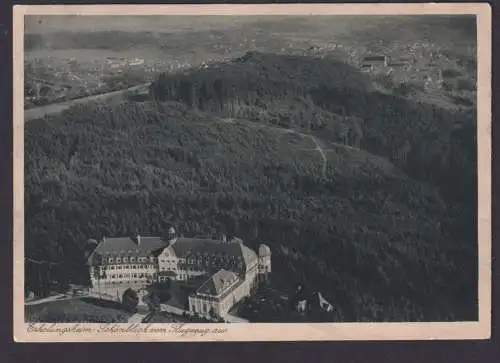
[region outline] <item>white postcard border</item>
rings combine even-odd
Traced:
[[[491,331],[491,111],[491,76],[492,46],[491,9],[488,3],[451,3],[443,4],[429,3],[425,4],[304,4],[236,5],[21,5],[13,6],[13,58],[14,62],[13,81],[14,100],[13,143],[14,227],[13,231],[14,269],[14,310],[13,314],[14,340],[20,342],[90,342],[193,341],[270,341],[391,340],[466,339],[489,339]],[[76,14],[89,15],[309,15],[319,14],[324,15],[378,15],[469,14],[477,16],[478,78],[477,96],[478,102],[477,129],[478,135],[478,192],[479,318],[478,322],[429,323],[296,323],[277,324],[267,323],[229,324],[31,324],[24,322],[24,134],[23,103],[24,15],[72,15]]]

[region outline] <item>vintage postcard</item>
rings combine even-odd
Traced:
[[[491,308],[491,11],[488,4],[453,4],[275,5],[159,5],[14,6],[14,340],[31,342],[391,340],[482,339],[490,338]]]

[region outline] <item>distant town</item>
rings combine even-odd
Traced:
[[[229,55],[214,56],[201,60],[190,57],[168,59],[162,59],[113,56],[83,61],[71,56],[62,60],[49,55],[31,57],[25,61],[25,109],[125,89],[152,81],[159,72],[176,72],[195,67],[205,68],[223,63],[231,59]],[[381,42],[368,46],[350,45],[338,43],[315,44],[306,49],[300,42],[289,42],[286,48],[279,49],[277,53],[298,54],[319,57],[331,56],[343,59],[348,63],[358,67],[363,72],[373,75],[376,81],[380,81],[382,77],[389,77],[396,82],[413,83],[422,87],[422,91],[431,92],[442,88],[446,77],[442,72],[456,67],[455,61],[439,48],[430,43],[420,42],[398,44],[394,43],[387,44]]]

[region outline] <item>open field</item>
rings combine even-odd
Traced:
[[[25,320],[31,322],[57,322],[61,323],[80,322],[90,322],[94,323],[105,322],[111,322],[122,323],[127,321],[131,314],[125,311],[121,308],[121,304],[89,298],[83,298],[61,301],[57,301],[25,306]]]

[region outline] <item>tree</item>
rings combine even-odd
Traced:
[[[134,314],[137,310],[137,306],[139,302],[139,299],[136,291],[130,288],[129,287],[124,293],[122,297],[122,304],[125,309],[126,310]]]
[[[212,320],[216,320],[217,318],[217,314],[216,314],[214,309],[212,306],[209,311],[209,315]]]
[[[144,299],[147,304],[150,311],[152,312],[156,312],[160,310],[160,299],[158,295],[155,291],[151,291]]]

